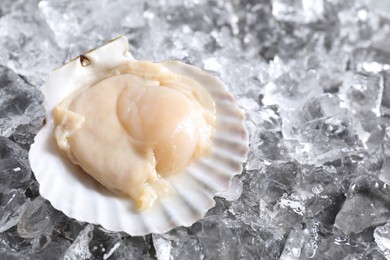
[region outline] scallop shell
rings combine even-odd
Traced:
[[[160,198],[160,203],[155,203],[151,209],[139,212],[133,211],[133,203],[130,199],[117,196],[110,192],[60,154],[53,138],[54,120],[52,114],[53,108],[65,97],[81,85],[94,83],[103,75],[96,71],[106,71],[135,58],[128,52],[128,41],[126,37],[120,36],[100,48],[92,50],[68,63],[53,71],[43,88],[45,99],[45,107],[47,112],[45,125],[39,132],[31,148],[29,156],[32,169],[40,186],[40,192],[43,197],[49,200],[54,207],[74,219],[91,223],[98,224],[111,231],[123,231],[131,235],[144,235],[150,233],[164,233],[177,226],[188,226],[202,218],[207,211],[215,205],[213,198],[216,193],[227,189],[233,176],[242,172],[242,163],[246,160],[248,149],[248,135],[244,123],[244,117],[241,113],[234,98],[226,89],[222,82],[215,77],[195,67],[176,61],[162,62],[170,70],[194,78],[208,89],[216,103],[216,132],[211,153],[205,157],[198,158],[182,172],[166,178],[172,185],[176,191],[171,195]]]

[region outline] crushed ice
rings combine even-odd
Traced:
[[[390,36],[390,3],[386,0],[322,0],[316,1],[294,0],[231,1],[213,0],[104,0],[100,1],[32,0],[2,0],[0,10],[0,259],[157,259],[390,259],[390,53],[388,40]],[[138,59],[156,60],[177,59],[202,67],[220,76],[236,97],[247,118],[251,150],[243,174],[233,179],[231,190],[217,194],[215,207],[209,211],[204,219],[187,228],[179,227],[166,234],[131,237],[123,233],[113,233],[96,226],[67,218],[39,195],[39,187],[28,165],[27,152],[44,118],[40,88],[51,69],[89,49],[100,45],[118,34],[124,34],[130,39],[131,51]]]

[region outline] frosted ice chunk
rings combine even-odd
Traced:
[[[232,180],[228,189],[224,191],[220,192],[219,191],[216,195],[220,197],[224,198],[229,201],[232,201],[238,199],[241,195],[243,191],[243,184],[239,178],[238,177],[234,177]]]
[[[16,127],[13,132],[8,138],[17,144],[24,149],[29,150],[31,145],[33,142],[36,135],[41,127],[42,127],[44,115],[44,111],[39,108],[39,112],[35,115],[38,116],[31,122],[27,124],[23,124]]]
[[[289,260],[308,259],[312,258],[316,255],[318,246],[318,232],[319,226],[318,228],[319,223],[313,220],[309,221],[298,226],[295,226],[290,232],[285,245],[282,253],[279,260]]]
[[[95,1],[91,0],[85,1],[71,1],[62,0],[58,1],[40,1],[39,8],[43,14],[49,26],[53,32],[56,40],[61,47],[68,50],[70,58],[98,46],[108,40],[124,33],[132,28],[140,27],[144,25],[143,9],[144,10],[145,1],[131,0]]]
[[[280,230],[274,227],[269,227],[272,225],[266,225],[262,228],[257,227],[253,225],[248,225],[242,224],[241,227],[236,229],[235,232],[237,234],[237,238],[238,248],[235,255],[234,259],[258,259],[259,257],[265,259],[278,259],[284,243],[283,234]]]
[[[390,15],[388,11],[390,10],[390,4],[388,1],[384,0],[365,0],[367,4],[368,4],[370,8],[385,18],[390,19]]]
[[[274,205],[282,198],[283,194],[287,194],[292,192],[293,188],[296,183],[296,178],[299,173],[299,167],[296,163],[292,162],[276,162],[266,167],[263,175],[259,175],[252,179],[250,185],[250,189],[258,193],[261,198],[269,205]]]
[[[59,237],[52,237],[50,241],[42,247],[35,251],[33,254],[29,253],[30,259],[56,259],[60,256],[63,256],[66,251],[69,247],[71,243],[67,240]]]
[[[359,71],[367,72],[372,73],[377,73],[390,70],[390,53],[370,47],[368,48],[359,48],[355,49],[352,53],[351,67]]]
[[[371,4],[363,3],[367,0],[365,0],[350,4],[346,4],[344,8],[337,13],[338,19],[340,23],[340,33],[339,37],[343,37],[346,42],[345,49],[350,51],[356,48],[365,48],[370,44],[373,37],[376,33],[380,31],[381,21],[379,16],[369,8]],[[351,44],[352,46],[347,45]]]
[[[114,259],[116,259],[115,254],[118,249],[119,249],[117,243],[121,241],[122,238],[120,233],[115,232],[111,232],[104,229],[100,227],[94,227],[92,234],[92,238],[89,243],[88,247],[91,254],[93,258],[102,259],[106,259],[111,256]],[[129,258],[123,257],[125,260]],[[122,243],[119,244],[123,247]]]
[[[335,226],[347,233],[359,233],[367,228],[385,223],[390,217],[390,213],[389,208],[387,203],[379,198],[374,196],[371,194],[356,193],[351,197],[347,198],[347,199],[339,213],[337,215],[335,222]]]
[[[0,136],[0,187],[7,189],[14,189],[19,188],[23,190],[27,189],[31,176],[31,170],[28,163],[28,153],[17,145],[8,139]]]
[[[23,191],[19,190],[3,190],[0,193],[0,232],[3,232],[16,225],[19,221],[26,208],[28,200],[25,196]]]
[[[43,108],[41,105],[43,97],[40,91],[28,84],[21,78],[11,70],[8,68],[0,65],[0,96],[2,97],[0,100],[0,136],[8,137],[14,132],[17,127],[23,124],[37,124],[37,121],[41,121],[43,117]]]
[[[65,56],[63,51],[60,51],[53,38],[50,30],[42,19],[32,9],[30,13],[16,12],[8,14],[0,18],[0,44],[2,47],[0,50],[0,63],[10,68],[19,74],[23,75],[32,85],[37,86],[41,85],[49,72],[63,62]]]
[[[10,12],[12,5],[15,1],[13,0],[3,0],[2,5],[0,7],[0,16],[4,16],[3,15]]]
[[[189,259],[199,255],[200,258],[207,257],[211,259],[235,259],[234,255],[235,251],[235,244],[233,234],[229,228],[216,216],[210,216],[198,222],[188,229],[182,228],[178,228],[166,234],[154,236],[154,240],[158,239],[159,249],[164,251],[160,251],[156,254],[165,256],[165,258],[169,251],[170,259]]]
[[[386,259],[390,259],[390,222],[387,222],[385,225],[375,228],[374,235],[375,241],[379,248],[383,253],[385,255]]]
[[[165,239],[163,236],[157,235],[153,235],[153,243],[156,250],[156,256],[158,260],[169,260],[171,259],[170,254],[171,256],[171,251],[172,249],[170,241]]]
[[[272,14],[279,20],[285,21],[292,22],[306,23],[315,22],[324,18],[325,5],[323,0],[314,1],[306,0],[272,0]]]
[[[140,237],[126,237],[121,240],[112,242],[109,247],[103,255],[103,259],[156,259],[150,255],[154,255],[154,251],[150,248],[152,247],[151,241],[152,239],[150,235],[146,236]]]
[[[386,158],[383,163],[383,166],[380,173],[378,177],[379,177],[380,180],[390,185],[390,158]]]
[[[382,73],[383,79],[383,91],[380,111],[381,109],[381,114],[386,115],[390,115],[390,71],[387,71]]]
[[[226,57],[225,53],[221,52],[219,58],[217,52],[213,55],[218,57],[218,58],[214,58],[214,62],[218,64],[218,67],[214,64],[211,68],[206,59],[203,64],[211,70],[217,72],[223,81],[232,92],[236,95],[242,95],[247,94],[248,97],[253,97],[253,93],[259,93],[259,81],[261,77],[262,72],[264,73],[267,67],[266,63],[261,59],[255,62],[242,58],[236,59],[233,63],[232,58]],[[227,53],[230,53],[236,51],[241,51],[240,48],[236,48],[236,50],[232,50]]]
[[[72,244],[66,251],[64,256],[64,260],[69,260],[86,259],[91,257],[92,256],[88,245],[92,238],[92,232],[94,228],[92,224],[88,224],[79,234]]]

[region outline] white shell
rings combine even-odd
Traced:
[[[90,223],[99,224],[110,231],[123,231],[133,236],[166,232],[177,226],[188,226],[203,217],[207,210],[215,205],[213,198],[216,193],[227,189],[233,176],[242,172],[242,164],[246,159],[248,148],[248,137],[244,122],[244,117],[241,113],[232,95],[227,91],[222,82],[215,77],[195,67],[180,62],[172,61],[162,63],[171,71],[185,75],[195,79],[208,89],[215,101],[217,110],[216,123],[216,132],[212,152],[206,157],[199,158],[184,171],[167,178],[177,192],[172,195],[164,197],[149,210],[139,212],[133,211],[132,200],[116,196],[105,189],[86,173],[82,173],[79,167],[72,164],[68,159],[60,154],[53,138],[54,120],[52,114],[53,108],[65,97],[78,87],[85,84],[91,84],[101,78],[104,72],[130,60],[135,60],[128,51],[128,41],[126,37],[120,36],[103,46],[85,54],[92,63],[84,68],[78,58],[53,71],[43,88],[45,97],[46,119],[46,124],[40,131],[36,137],[29,154],[31,166],[36,178],[40,185],[40,192],[43,197],[49,200],[54,207],[72,218]]]

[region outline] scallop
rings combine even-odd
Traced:
[[[213,198],[216,193],[228,189],[233,176],[240,173],[248,152],[248,136],[243,117],[233,97],[218,78],[196,67],[176,61],[152,62],[135,60],[129,52],[127,37],[120,36],[101,47],[90,51],[54,70],[42,88],[45,98],[46,122],[37,135],[30,151],[29,157],[32,169],[39,184],[41,195],[50,201],[53,206],[71,218],[100,225],[111,231],[122,231],[134,236],[152,233],[164,233],[177,226],[188,226],[202,218],[207,211],[215,205]]]

